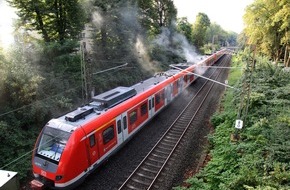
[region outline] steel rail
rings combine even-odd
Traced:
[[[207,80],[202,86],[197,93],[187,105],[183,111],[182,111],[169,128],[154,146],[141,162],[126,180],[121,186],[118,190],[127,189],[132,189],[136,190],[139,189],[138,187],[142,186],[141,190],[145,188],[150,190],[153,186],[168,162],[189,128],[210,92],[212,88],[215,83],[212,83],[203,99],[194,114],[190,116],[186,111],[191,110],[190,107],[197,96],[201,94],[202,90],[204,90],[209,80]],[[227,57],[221,60],[221,64],[227,63]],[[218,78],[222,71],[219,71],[218,75],[214,78]],[[217,70],[216,68],[210,77],[214,75]],[[159,165],[151,164],[154,163],[159,163]],[[156,168],[154,169],[150,169],[147,167]],[[143,180],[139,180],[138,178],[143,178]],[[140,169],[143,173],[138,172]],[[181,126],[178,122],[182,122]],[[144,181],[146,180],[151,181],[151,182]],[[151,163],[147,160],[151,160]],[[133,185],[137,183],[139,185]],[[146,172],[144,175],[144,170]]]

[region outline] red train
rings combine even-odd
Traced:
[[[93,97],[91,103],[58,118],[52,119],[47,123],[38,137],[32,159],[33,171],[35,178],[32,182],[32,185],[46,185],[56,189],[72,189],[81,183],[85,178],[89,174],[114,153],[137,132],[151,119],[175,98],[180,93],[194,81],[195,77],[188,72],[195,72],[195,68],[199,66],[211,65],[227,52],[225,50],[221,50],[197,64],[185,67],[183,71],[176,69],[172,69],[162,74],[157,75],[130,87],[119,87]]]

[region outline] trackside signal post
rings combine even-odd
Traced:
[[[244,73],[243,80],[242,78],[243,84],[242,90],[240,95],[241,97],[239,106],[238,111],[237,118],[235,122],[235,133],[231,135],[231,140],[234,141],[238,141],[240,137],[239,132],[246,124],[247,115],[248,111],[251,91],[251,85],[253,77],[253,73],[255,68],[256,61],[255,59],[256,49],[254,45],[251,45],[250,48],[251,53],[250,53],[248,61],[247,59],[246,67]]]

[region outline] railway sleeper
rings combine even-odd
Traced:
[[[177,138],[180,138],[181,134],[175,134],[170,131],[167,135],[170,136]]]
[[[168,151],[172,151],[173,146],[170,147],[172,148],[168,148],[168,145],[163,146],[165,145],[164,144],[160,144],[159,148],[160,146],[160,148]]]
[[[185,129],[189,122],[188,120],[188,122],[184,122],[180,123],[182,122],[177,122],[174,124],[174,128],[179,128],[177,129],[184,130]]]
[[[167,139],[162,139],[164,140],[159,143],[162,145],[167,147],[171,147],[168,149],[171,149],[175,146],[171,143],[169,144],[168,142],[167,144],[165,140]]]
[[[147,186],[149,186],[151,183],[150,182],[146,182],[135,178],[132,178],[132,182],[133,181],[140,184]]]
[[[179,138],[178,136],[178,138],[176,137],[170,136],[168,135],[164,138],[167,139],[172,139],[172,143],[174,143],[174,145]]]
[[[191,114],[195,112],[192,111],[193,106],[189,106],[187,109],[181,116],[178,120],[178,122],[187,122],[188,123],[192,117],[193,114]],[[191,105],[193,105],[192,103]]]
[[[195,106],[194,107],[192,103],[191,103],[185,112],[182,114],[181,119],[178,120],[181,121],[189,121],[192,117],[193,110],[192,110]]]
[[[172,128],[171,131],[179,133],[183,133],[184,129],[178,128]]]
[[[180,136],[182,134],[184,130],[182,131],[178,131],[170,130],[168,133],[168,134],[172,134],[176,136]]]
[[[141,189],[136,187],[130,184],[127,184],[126,187],[133,190],[143,190]]]
[[[154,178],[156,176],[156,172],[152,173],[152,172],[150,169],[149,171],[145,170],[140,167],[135,173],[134,175],[138,175],[136,173],[142,174],[146,176],[149,176]]]
[[[150,172],[156,175],[158,172],[158,171],[150,169],[146,167],[142,166],[141,169],[145,171]]]
[[[164,162],[165,161],[158,160],[154,158],[150,157],[149,156],[148,160],[152,161],[163,164]]]
[[[173,139],[167,138],[166,137],[161,140],[164,141],[168,143],[168,147],[169,145],[173,147],[174,147],[176,143],[176,140],[171,140]]]
[[[156,167],[156,166],[151,164],[150,166],[150,164],[146,164],[146,163],[147,162],[143,163],[143,167],[144,167],[150,170],[155,171],[159,170],[161,167]]]
[[[152,177],[148,175],[142,174],[144,173],[137,172],[136,174],[141,177],[145,178],[152,181],[155,177],[156,176],[152,176]]]
[[[157,155],[159,154],[152,153],[151,155],[154,157],[159,158],[165,160],[167,159],[167,156]]]
[[[162,154],[169,155],[171,151],[171,150],[168,152],[169,151],[165,152],[165,149],[161,149],[159,146],[159,149],[155,149],[154,151]]]
[[[162,163],[153,161],[148,159],[148,160],[143,164],[152,166],[158,168],[159,168],[164,164]]]
[[[190,121],[190,119],[183,119],[181,120],[182,119],[178,120],[175,124],[175,126],[180,126],[177,128],[181,128],[180,129],[185,127],[186,126],[187,126]],[[184,117],[190,118],[193,116],[191,115],[190,116],[186,116]]]

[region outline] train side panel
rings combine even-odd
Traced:
[[[195,72],[196,66],[210,66],[226,52],[223,50],[207,58],[207,59],[176,74],[159,83],[155,84],[149,89],[107,110],[97,117],[91,119],[82,125],[78,126],[76,130],[73,131],[65,147],[58,163],[56,172],[49,172],[45,170],[44,162],[38,166],[33,161],[33,171],[38,175],[44,176],[55,183],[55,187],[62,188],[69,188],[78,184],[92,171],[97,168],[100,164],[111,156],[115,152],[151,119],[157,114],[195,80],[195,76],[188,73]]]
[[[88,143],[84,138],[83,140],[84,135],[85,135],[81,129],[74,132],[70,138],[68,143],[67,144],[66,150],[63,154],[61,160],[60,160],[58,169],[55,175],[55,187],[61,188],[65,187],[76,186],[80,183],[81,183],[85,176],[88,168],[90,164],[88,148]]]

